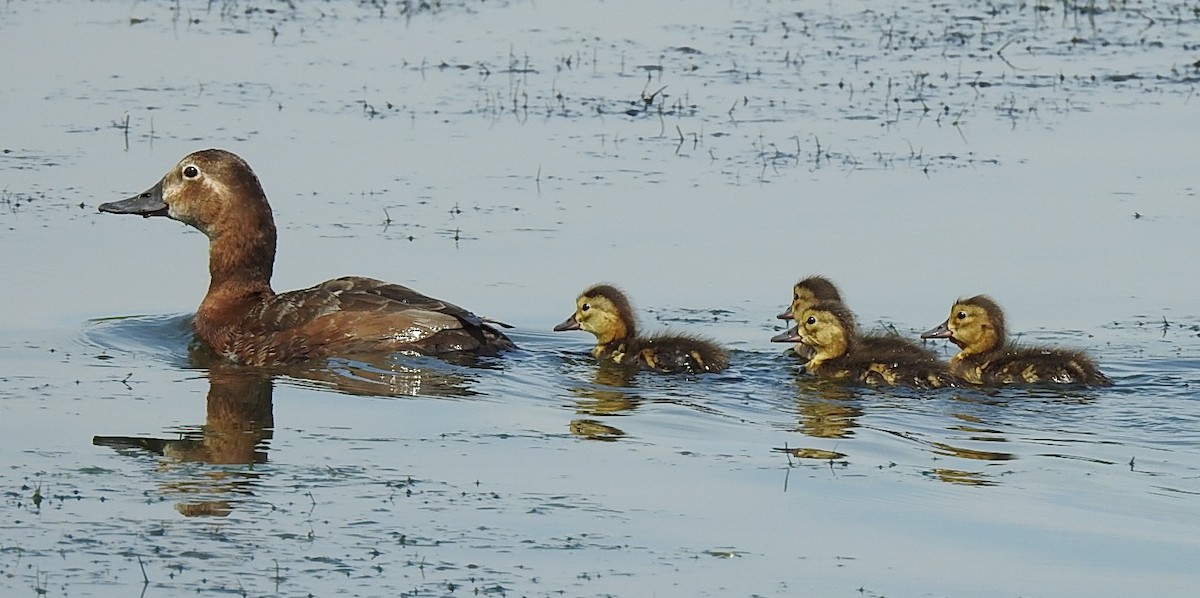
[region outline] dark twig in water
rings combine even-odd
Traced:
[[[126,112],[123,120],[123,124],[118,127],[123,130],[124,140],[124,148],[127,153],[129,149],[129,136],[130,120],[130,116],[128,112]]]
[[[144,585],[148,585],[149,581],[144,564],[140,555],[138,555],[137,558],[141,571],[143,575]]]
[[[1009,40],[996,50],[995,54],[1008,66],[1015,71],[1026,70],[1031,70],[1029,69],[1024,69],[1017,67],[1004,56],[1003,52],[1008,46],[1017,41],[1017,37]]]
[[[952,126],[957,130],[964,143],[970,143],[965,136],[965,134],[961,127],[962,118],[967,108],[963,108],[956,116],[954,121],[952,122]]]
[[[276,587],[276,593],[278,594],[279,587],[284,579],[280,572],[279,564],[277,559],[273,559],[275,566],[275,576],[272,578],[275,583]]]

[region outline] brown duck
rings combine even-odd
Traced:
[[[196,336],[214,353],[236,364],[255,365],[291,363],[327,356],[369,352],[413,352],[427,354],[492,354],[515,346],[495,325],[507,327],[447,302],[431,298],[402,285],[356,276],[337,278],[306,289],[277,294],[270,285],[276,248],[276,229],[266,195],[251,167],[234,153],[211,148],[187,155],[148,191],[125,200],[99,205],[100,212],[167,217],[190,225],[209,237],[210,286],[192,321]]]

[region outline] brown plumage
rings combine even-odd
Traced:
[[[639,336],[637,320],[633,309],[624,293],[612,285],[598,284],[586,290],[577,298],[575,312],[562,323],[554,327],[555,331],[582,330],[592,333],[598,342],[591,352],[595,358],[665,373],[688,373],[719,372],[728,366],[728,353],[713,341],[693,335],[663,333],[650,336]]]
[[[965,299],[959,299],[954,305],[947,320],[939,326],[923,334],[921,338],[945,338],[958,346],[960,350],[949,362],[951,371],[970,383],[988,386],[1026,384],[1109,386],[1112,381],[1100,371],[1094,361],[1083,352],[1078,350],[1035,346],[1023,346],[1008,342],[1004,315],[998,304],[988,296],[980,295]]]
[[[390,352],[494,354],[515,345],[492,325],[506,326],[475,315],[455,305],[426,296],[404,286],[362,277],[340,277],[307,289],[276,294],[270,286],[276,246],[276,232],[272,212],[257,176],[241,158],[227,151],[211,149],[187,155],[152,188],[133,198],[100,205],[100,212],[167,217],[193,226],[209,238],[210,285],[192,323],[198,338],[215,353],[232,362],[248,365],[272,365],[361,352]]]
[[[874,386],[910,386],[922,388],[936,388],[956,385],[957,381],[934,355],[913,343],[897,337],[886,343],[865,343],[858,333],[855,316],[844,304],[834,301],[821,301],[800,313],[795,327],[773,338],[777,342],[799,342],[810,349],[810,358],[804,369],[816,376],[846,380]]]
[[[825,276],[813,275],[798,281],[793,288],[793,299],[789,307],[779,314],[777,318],[787,320],[794,319],[805,310],[820,301],[837,301],[841,303],[842,299],[839,289]]]
[[[814,275],[801,280],[793,286],[793,300],[789,308],[777,315],[778,319],[791,320],[798,319],[803,312],[820,302],[843,302],[840,291],[834,283],[824,276]],[[857,341],[864,349],[876,354],[903,354],[913,360],[932,359],[936,360],[936,355],[931,351],[892,332],[886,331],[867,331],[858,333]],[[798,342],[793,348],[796,354],[806,359],[810,357],[811,349]]]

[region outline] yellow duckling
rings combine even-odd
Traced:
[[[810,276],[796,283],[793,288],[793,301],[789,308],[777,315],[778,319],[794,319],[799,321],[799,316],[805,311],[820,302],[827,301],[842,303],[843,299],[837,286],[824,276]],[[858,340],[861,347],[875,354],[900,354],[914,360],[937,360],[936,353],[893,332],[883,331],[879,332],[871,331],[859,333]],[[804,358],[811,358],[811,348],[798,342],[793,349],[796,354]],[[776,337],[789,335],[787,331],[770,340],[777,342]]]
[[[665,373],[687,373],[720,372],[728,366],[728,353],[711,340],[695,336],[679,334],[658,334],[646,337],[638,336],[636,317],[629,301],[622,291],[608,284],[598,284],[586,290],[577,298],[575,312],[562,323],[554,327],[554,331],[582,330],[592,333],[598,342],[592,353],[597,359],[608,360],[623,365],[634,366]]]
[[[949,340],[960,348],[960,352],[951,359],[949,364],[951,372],[970,383],[991,386],[1014,384],[1059,384],[1101,386],[1111,386],[1111,380],[1100,371],[1094,361],[1083,352],[1078,350],[1031,346],[1019,346],[1007,341],[1004,315],[1000,307],[988,296],[979,295],[965,299],[959,299],[954,305],[947,320],[939,326],[922,334],[922,338],[943,338]]]
[[[852,312],[839,301],[822,301],[805,310],[797,319],[797,324],[790,330],[771,339],[777,342],[800,342],[810,349],[811,357],[805,367],[807,371],[820,377],[849,380],[873,386],[893,386],[900,385],[924,388],[937,388],[956,385],[957,381],[933,355],[911,342],[895,337],[895,341],[882,345],[865,344],[858,334],[856,321]],[[912,347],[904,347],[901,342]]]

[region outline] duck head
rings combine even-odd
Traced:
[[[953,358],[960,360],[972,355],[988,352],[1000,347],[1006,338],[1006,328],[1003,312],[996,302],[986,295],[978,295],[970,298],[960,299],[953,306],[948,319],[940,325],[922,334],[921,339],[946,339],[958,346],[961,352]]]
[[[224,234],[229,228],[250,229],[274,232],[272,212],[258,178],[248,164],[235,154],[221,149],[209,149],[192,153],[185,157],[163,176],[161,180],[148,190],[125,200],[101,204],[98,210],[110,213],[140,215],[144,217],[165,216],[190,225],[212,238]]]
[[[234,271],[253,272],[254,276],[270,280],[276,244],[276,232],[272,212],[258,178],[247,163],[233,153],[218,149],[209,149],[192,153],[182,159],[153,186],[144,192],[124,200],[101,204],[99,212],[140,215],[144,217],[163,216],[185,223],[204,233],[210,239],[210,269],[214,271]]]
[[[554,331],[583,330],[596,336],[598,344],[606,344],[636,335],[637,323],[630,303],[624,293],[612,285],[600,284],[588,289],[578,296],[574,313],[563,322],[554,327]]]
[[[809,364],[814,366],[826,361],[840,357],[854,349],[857,337],[857,325],[853,313],[842,303],[835,301],[820,301],[799,314],[795,328],[795,340],[810,348],[812,352]]]
[[[810,276],[796,283],[793,288],[793,299],[789,307],[777,315],[777,318],[786,320],[794,318],[808,308],[820,301],[842,301],[839,290],[828,278],[821,276]]]

